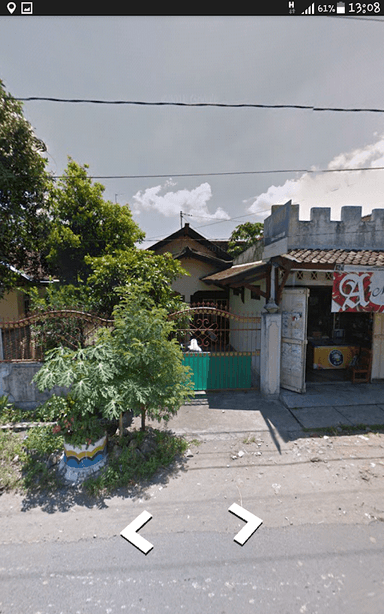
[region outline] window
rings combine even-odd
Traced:
[[[259,284],[258,286],[254,286],[255,290],[252,290],[250,291],[251,295],[251,299],[254,300],[260,300],[261,298],[260,294],[256,291],[261,289],[260,288]]]

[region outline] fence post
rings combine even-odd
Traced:
[[[2,330],[0,327],[0,361],[4,361],[4,353],[2,337]]]

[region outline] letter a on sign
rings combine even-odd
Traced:
[[[332,312],[357,311],[369,311],[369,281],[372,273],[334,273],[334,279],[332,297]]]

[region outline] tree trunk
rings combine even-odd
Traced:
[[[121,440],[123,436],[123,412],[120,413],[119,422],[119,439]]]
[[[146,410],[145,406],[142,406],[141,409],[141,431],[145,431],[145,424]]]

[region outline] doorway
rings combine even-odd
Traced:
[[[320,383],[333,383],[348,382],[352,379],[348,368],[355,355],[357,357],[363,348],[371,349],[372,343],[372,336],[373,314],[364,312],[331,313],[332,287],[311,287],[308,304],[307,351],[307,361],[306,378],[307,382]]]

